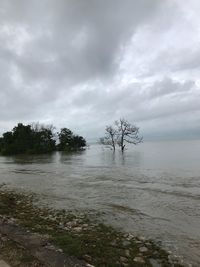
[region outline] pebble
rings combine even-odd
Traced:
[[[90,255],[86,254],[83,256],[83,259],[88,262],[91,262],[92,261],[92,257]]]
[[[120,260],[122,263],[126,263],[127,262],[127,258],[126,258],[122,256],[121,255]]]
[[[115,240],[111,242],[111,246],[116,246],[117,244],[116,240]]]
[[[129,250],[125,250],[125,254],[128,258],[130,255],[130,251]]]
[[[153,259],[149,259],[150,263],[151,263],[152,267],[161,267],[162,266],[157,260]]]
[[[126,240],[123,241],[123,246],[128,246],[132,243],[130,241]]]
[[[78,232],[82,231],[82,227],[74,227],[73,229],[74,231]]]
[[[141,247],[140,246],[139,251],[143,253],[143,252],[147,252],[149,250],[145,247]]]
[[[135,243],[138,244],[142,244],[142,242],[138,240],[136,240]]]
[[[134,260],[134,262],[143,263],[145,263],[144,259],[141,257],[135,257]]]
[[[146,241],[146,238],[144,236],[140,236],[139,239],[142,241]]]
[[[128,234],[127,239],[127,240],[131,241],[129,240],[134,239],[134,235],[130,234]]]
[[[56,250],[55,246],[50,244],[47,244],[45,247],[50,250]]]

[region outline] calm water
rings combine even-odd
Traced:
[[[11,187],[26,190],[31,190],[39,194],[42,200],[56,207],[82,210],[83,209],[101,211],[105,212],[104,219],[110,223],[121,227],[125,230],[162,241],[165,246],[179,255],[183,256],[185,263],[191,263],[195,266],[200,266],[200,141],[181,141],[177,142],[158,142],[146,143],[129,148],[123,155],[117,151],[114,156],[111,150],[104,149],[100,146],[94,145],[84,152],[73,155],[57,153],[52,155],[23,157],[0,157],[0,183],[5,182]]]

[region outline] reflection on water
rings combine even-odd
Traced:
[[[124,230],[134,232],[163,241],[164,245],[184,256],[186,261],[194,263],[194,266],[200,266],[200,166],[199,161],[200,141],[188,141],[186,142],[167,142],[145,143],[135,147],[130,147],[123,155],[118,151],[114,153],[97,145],[92,145],[89,149],[76,153],[54,153],[50,155],[7,157],[0,157],[0,183],[4,182],[17,189],[31,190],[37,193],[43,201],[60,208],[96,210],[103,211],[108,222],[124,228]]]

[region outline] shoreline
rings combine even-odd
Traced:
[[[102,223],[99,219],[97,214],[97,219],[91,219],[88,214],[81,213],[77,214],[70,211],[50,209],[49,207],[40,207],[36,205],[36,197],[34,194],[18,193],[9,189],[5,186],[0,186],[0,240],[3,245],[5,253],[1,253],[4,260],[11,264],[12,267],[17,266],[15,263],[21,260],[11,256],[9,250],[17,250],[19,246],[24,252],[26,256],[22,257],[30,260],[28,263],[20,262],[21,266],[53,266],[57,267],[72,266],[154,266],[169,266],[180,267],[182,265],[172,259],[172,256],[153,241],[128,234],[122,232]],[[48,265],[53,261],[56,265]],[[42,255],[37,251],[44,251]],[[36,265],[31,265],[34,261]],[[68,265],[64,264],[69,261]]]

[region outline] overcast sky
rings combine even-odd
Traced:
[[[104,127],[122,116],[138,126],[145,138],[189,138],[200,137],[200,0],[180,0],[48,0],[0,0],[0,132],[11,129],[18,122],[28,123],[38,121],[48,124],[54,124],[58,129],[65,126],[88,138],[100,137],[104,132]]]

